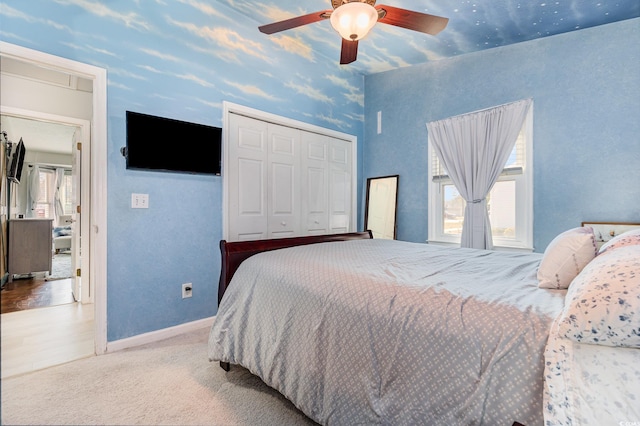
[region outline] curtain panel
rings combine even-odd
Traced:
[[[61,198],[61,189],[64,179],[65,169],[60,167],[55,169],[55,181],[54,204],[54,222],[56,226],[60,226],[60,216],[64,215],[64,209]]]
[[[461,196],[465,199],[466,203],[461,240],[461,247],[492,249],[493,244],[486,198],[499,176],[514,146],[532,102],[531,98],[488,109],[427,123],[428,139]]]

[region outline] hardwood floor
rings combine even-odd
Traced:
[[[11,283],[7,283],[2,288],[0,295],[1,314],[42,307],[60,305],[74,302],[72,287],[73,283],[72,279],[63,279],[47,281],[42,277],[35,275],[34,277],[19,279],[14,279]]]
[[[36,308],[7,313],[0,315],[1,331],[1,379],[38,370],[95,355],[94,340],[94,304],[83,305],[75,302],[56,306]]]

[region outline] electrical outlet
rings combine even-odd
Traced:
[[[188,298],[192,297],[192,283],[186,283],[182,284],[182,298]]]

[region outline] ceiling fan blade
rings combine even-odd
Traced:
[[[358,40],[352,41],[341,38],[342,42],[340,64],[348,64],[354,62],[357,58],[358,44]]]
[[[271,34],[309,24],[329,18],[331,14],[332,10],[324,10],[305,15],[300,16],[260,26],[259,29],[262,33]]]
[[[447,26],[449,19],[437,16],[384,5],[377,5],[375,9],[383,10],[387,13],[377,21],[379,22],[400,27],[433,35],[437,34]]]

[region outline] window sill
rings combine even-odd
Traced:
[[[532,252],[535,250],[530,247],[506,246],[494,245],[493,251],[500,251],[523,252]],[[460,243],[458,242],[443,241],[437,240],[427,240],[426,242],[429,244],[444,246],[449,247],[460,247]]]

